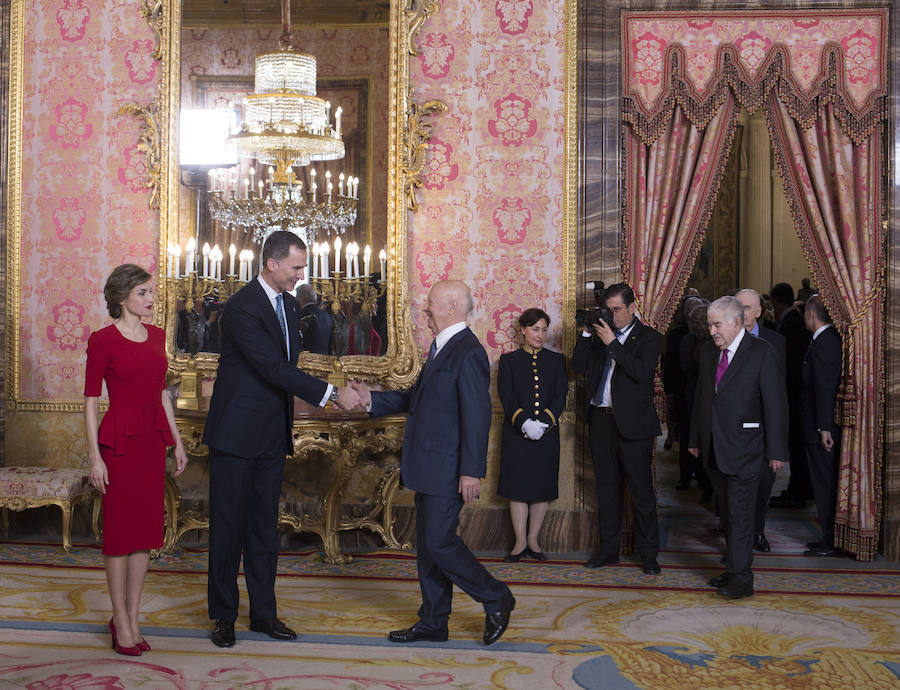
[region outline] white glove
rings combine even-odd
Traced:
[[[542,436],[544,432],[549,425],[545,423],[540,422],[537,420],[528,418],[523,424],[521,428],[524,435],[531,440],[539,440]]]

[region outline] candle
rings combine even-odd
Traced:
[[[194,259],[194,253],[196,245],[194,238],[190,238],[186,246],[185,275],[187,276],[191,273],[195,272]]]
[[[332,194],[332,189],[333,187],[331,182],[328,182],[326,192],[327,190],[327,200],[330,204],[331,200]]]
[[[344,196],[344,181],[345,177],[343,171],[339,176],[339,194],[340,196]]]
[[[385,280],[386,276],[386,252],[382,249],[379,253],[380,266],[381,272],[381,280]]]
[[[245,178],[244,181],[244,197],[245,199],[249,198],[249,186],[250,182],[249,178]]]
[[[311,188],[310,192],[313,203],[317,202],[316,201],[316,196],[317,186],[315,182],[311,183]]]
[[[177,279],[180,277],[179,272],[179,267],[181,251],[180,245],[175,244],[173,248],[174,260],[174,270],[173,277]]]
[[[352,244],[353,249],[352,253],[354,278],[360,278],[358,257],[359,251],[358,243],[354,242]]]
[[[239,280],[245,282],[247,281],[246,270],[246,250],[242,250],[240,253]]]
[[[230,263],[229,264],[229,271],[228,275],[234,278],[234,263],[236,252],[236,246],[232,243],[229,248]]]
[[[330,251],[330,247],[327,242],[323,242],[321,246],[322,258],[322,268],[323,268],[321,277],[328,279],[329,277],[329,269],[328,256]]]
[[[259,197],[261,199],[263,198],[264,184],[264,183],[261,179],[258,183]]]
[[[318,273],[319,265],[318,267],[319,257],[319,247],[318,243],[313,243],[312,250],[313,261],[312,262],[312,278],[314,279],[318,278]]]
[[[335,274],[340,273],[340,254],[342,246],[342,242],[340,237],[336,237],[334,241],[335,257]]]
[[[292,166],[288,166],[287,172],[288,178],[288,186],[290,187],[292,184],[292,175],[293,169],[292,171]]]
[[[349,243],[345,249],[346,271],[346,276],[348,279],[353,278],[352,263],[352,243]]]
[[[330,101],[326,101],[325,106],[325,120],[326,126],[331,123],[330,122],[330,112],[331,106]]]
[[[335,112],[335,122],[336,120],[335,129],[335,136],[340,136],[341,132],[341,121],[342,109],[339,105]]]
[[[247,279],[248,283],[252,278],[253,276],[253,262],[254,256],[252,250],[247,250]]]
[[[208,243],[204,243],[202,248],[203,260],[203,269],[202,278],[209,278],[209,260],[210,248]]]
[[[371,247],[366,245],[364,249],[364,274],[367,279],[370,272]]]

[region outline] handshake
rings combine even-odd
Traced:
[[[371,404],[371,395],[367,384],[361,381],[351,381],[346,387],[338,388],[336,404],[339,408],[345,411],[361,411],[365,412]]]
[[[549,425],[534,419],[528,419],[522,423],[521,431],[528,439],[537,441],[542,437]]]

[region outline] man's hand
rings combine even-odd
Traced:
[[[698,448],[693,448],[689,447],[688,449],[688,453],[693,457],[698,458],[700,457],[700,449]]]
[[[823,449],[827,452],[831,452],[834,446],[834,442],[830,431],[826,430],[819,430],[820,444]]]
[[[354,381],[350,381],[349,385],[358,395],[360,399],[360,403],[363,409],[368,409],[372,402],[370,389],[365,382],[353,380]]]
[[[467,476],[460,476],[459,483],[459,492],[462,496],[464,502],[469,502],[478,498],[479,498],[480,482],[479,478]]]
[[[338,394],[336,403],[342,410],[349,411],[359,407],[361,402],[360,397],[356,390],[349,386],[338,389]]]
[[[608,346],[615,338],[615,334],[611,327],[606,322],[599,318],[599,322],[593,326],[595,334],[599,337],[604,344]]]
[[[783,461],[772,459],[769,460],[769,465],[772,471],[777,471],[781,469],[786,463]]]

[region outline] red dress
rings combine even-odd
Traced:
[[[85,397],[99,397],[105,378],[110,405],[99,427],[100,454],[107,466],[109,481],[103,499],[103,554],[121,555],[162,547],[164,531],[164,488],[166,445],[175,445],[161,401],[167,367],[165,351],[165,331],[147,324],[148,338],[143,342],[134,342],[122,335],[114,324],[93,333],[88,340],[85,388]]]

